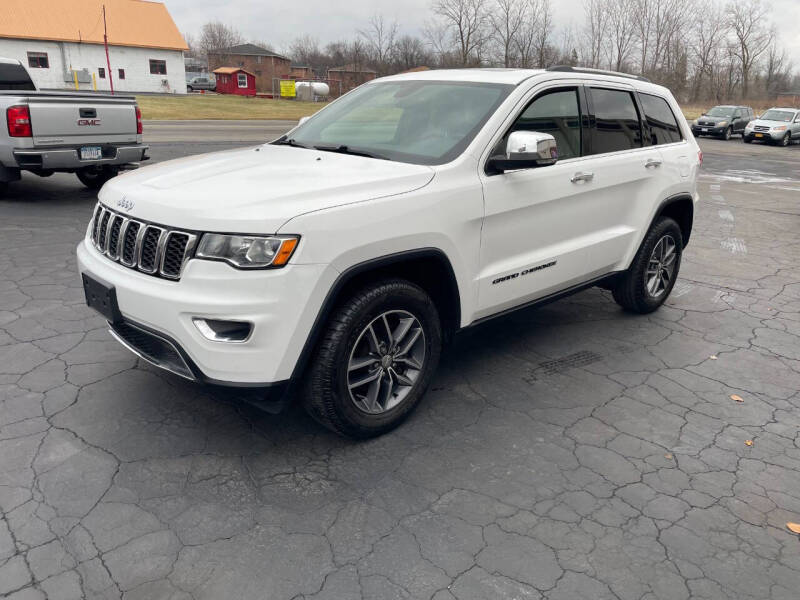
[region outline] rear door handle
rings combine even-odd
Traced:
[[[573,183],[577,183],[581,181],[589,182],[594,178],[594,174],[590,172],[576,172],[570,180]]]
[[[662,161],[660,160],[652,159],[648,159],[645,164],[645,168],[655,168],[659,167],[662,163]]]

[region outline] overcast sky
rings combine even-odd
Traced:
[[[195,35],[206,21],[219,20],[240,30],[248,39],[265,41],[278,50],[286,50],[292,39],[307,33],[317,37],[323,45],[328,42],[353,36],[356,30],[365,26],[371,14],[379,13],[389,20],[396,19],[402,33],[419,34],[426,21],[430,18],[430,0],[301,0],[297,1],[227,0],[224,4],[219,0],[164,0],[181,32]],[[783,24],[793,24],[792,33],[782,33],[782,40],[796,68],[800,67],[800,12],[800,0],[772,0],[774,21]],[[579,25],[582,19],[582,10],[575,11],[581,0],[552,0],[557,25],[566,26],[573,22]]]

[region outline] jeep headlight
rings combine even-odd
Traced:
[[[246,235],[234,235],[211,233],[204,233],[195,253],[195,257],[200,259],[225,261],[237,268],[246,269],[269,268],[282,267],[287,263],[294,251],[299,241],[299,236],[271,236],[267,237]]]

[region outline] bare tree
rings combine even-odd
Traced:
[[[536,10],[538,23],[537,34],[535,42],[536,62],[536,67],[543,68],[548,66],[548,51],[549,41],[553,31],[553,15],[550,0],[532,0],[531,5],[531,10]]]
[[[601,66],[606,47],[610,24],[610,16],[608,8],[609,0],[584,0],[585,24],[585,32],[584,63],[591,68],[597,68]]]
[[[395,44],[394,58],[394,62],[398,70],[404,71],[421,66],[428,66],[431,61],[431,57],[426,50],[423,42],[419,38],[406,35],[400,37]]]
[[[238,30],[219,21],[205,23],[201,29],[198,43],[198,47],[202,54],[207,56],[212,54],[224,56],[227,49],[243,43],[244,39],[242,35]]]
[[[741,72],[742,96],[747,99],[749,92],[749,87],[753,69],[757,62],[767,50],[770,44],[771,38],[770,32],[767,26],[769,9],[761,0],[738,0],[729,4],[727,9],[731,28],[736,41],[735,52]]]
[[[719,0],[713,0],[705,6],[704,13],[707,18],[695,19],[692,24],[691,33],[689,37],[689,44],[694,70],[694,80],[692,98],[697,99],[704,83],[713,85],[715,71],[720,67],[725,51],[725,41],[729,32],[728,22],[725,18],[725,9]]]
[[[197,57],[198,51],[197,42],[195,36],[189,33],[182,33],[183,38],[188,48],[188,51],[186,51],[186,56],[191,57]]]
[[[781,48],[773,41],[770,45],[766,56],[764,78],[765,76],[765,90],[768,96],[776,96],[783,89],[789,89],[789,85],[791,81],[791,68],[785,50]]]
[[[398,30],[398,26],[396,22],[387,23],[382,15],[375,14],[370,18],[368,27],[357,31],[358,35],[364,40],[368,51],[371,55],[372,62],[380,74],[384,74],[387,72],[394,48]]]
[[[497,0],[489,15],[489,20],[492,40],[497,49],[499,61],[505,67],[513,67],[515,60],[517,39],[525,22],[525,0]]]
[[[487,4],[486,0],[434,0],[432,7],[434,14],[440,18],[445,32],[450,36],[455,48],[456,53],[461,65],[466,66],[473,62],[484,51],[483,46],[487,38],[488,20]]]
[[[613,70],[622,71],[631,54],[634,47],[636,29],[631,15],[634,8],[633,0],[608,0],[605,7],[608,12],[609,25],[608,29],[611,41],[609,55],[609,65]]]

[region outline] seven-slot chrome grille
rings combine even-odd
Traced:
[[[191,256],[198,238],[196,234],[171,229],[143,221],[132,219],[113,211],[98,203],[91,224],[91,239],[96,249],[111,260],[116,261],[126,267],[139,270],[144,273],[173,280],[179,280],[184,265]]]

